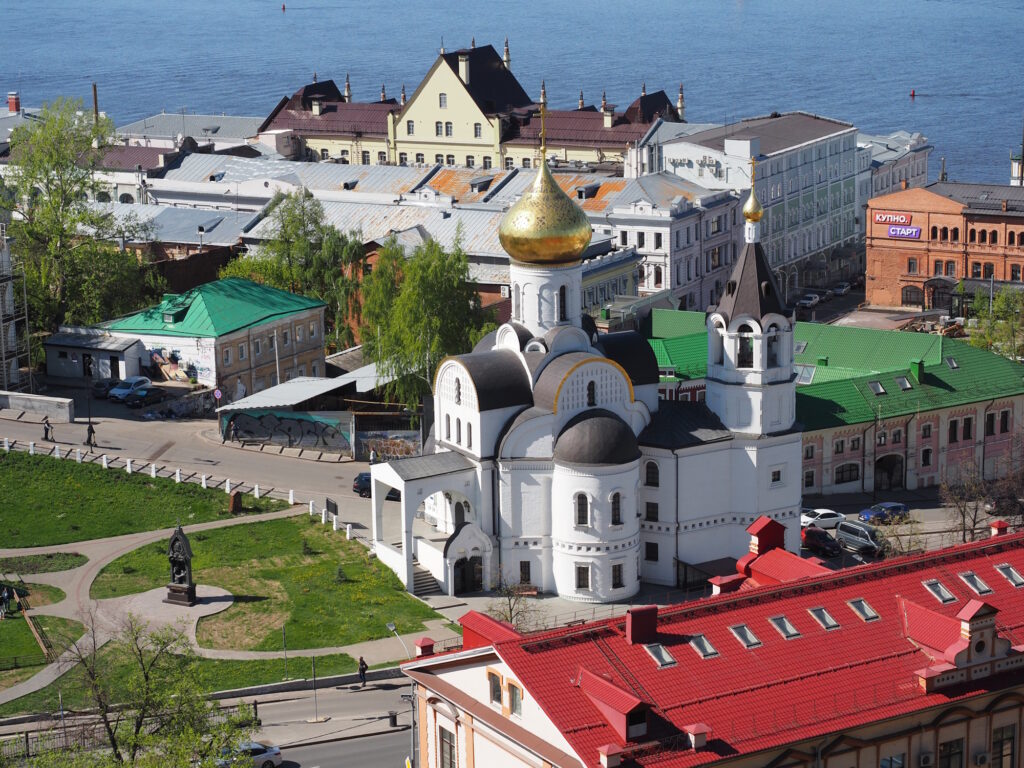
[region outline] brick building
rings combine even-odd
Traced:
[[[866,298],[871,305],[896,307],[900,306],[947,309],[959,315],[965,297],[968,302],[978,288],[998,291],[1003,284],[1024,288],[1024,188],[997,185],[938,182],[921,189],[907,189],[872,199],[868,202],[866,254],[867,265]]]

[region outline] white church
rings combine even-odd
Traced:
[[[801,435],[795,421],[792,318],[787,317],[758,237],[762,209],[753,191],[744,208],[746,244],[734,267],[721,302],[707,313],[709,346],[706,402],[658,402],[659,366],[648,343],[637,331],[599,334],[589,316],[581,315],[582,254],[592,235],[585,213],[557,186],[544,162],[534,184],[506,214],[498,234],[511,259],[512,319],[466,354],[447,358],[438,367],[433,388],[434,420],[428,454],[372,466],[372,532],[374,552],[411,590],[428,572],[447,595],[492,589],[505,582],[583,602],[623,601],[638,593],[641,581],[673,587],[714,576],[714,567],[747,554],[750,538],[744,529],[763,514],[786,525],[786,548],[799,552]],[[401,490],[401,501],[384,503],[389,488]]]

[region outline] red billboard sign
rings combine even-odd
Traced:
[[[909,226],[912,222],[912,215],[907,213],[884,211],[876,211],[874,214],[874,223],[879,224]]]

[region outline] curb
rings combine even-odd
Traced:
[[[295,748],[299,748],[341,742],[363,738],[398,733],[410,730],[412,725],[402,725],[395,728],[389,728],[385,730],[342,736],[291,743],[283,746],[281,750]]]
[[[290,448],[273,444],[265,445],[255,445],[247,448],[244,442],[234,443],[220,442],[219,435],[208,430],[200,430],[197,435],[208,442],[241,451],[272,454],[308,461],[320,464],[343,464],[362,463],[349,456],[342,454],[327,453],[327,454],[338,458],[322,458],[324,452],[312,449]]]

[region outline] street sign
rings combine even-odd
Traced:
[[[215,389],[214,394],[215,399],[219,401],[222,397],[222,393],[220,389],[219,388]]]

